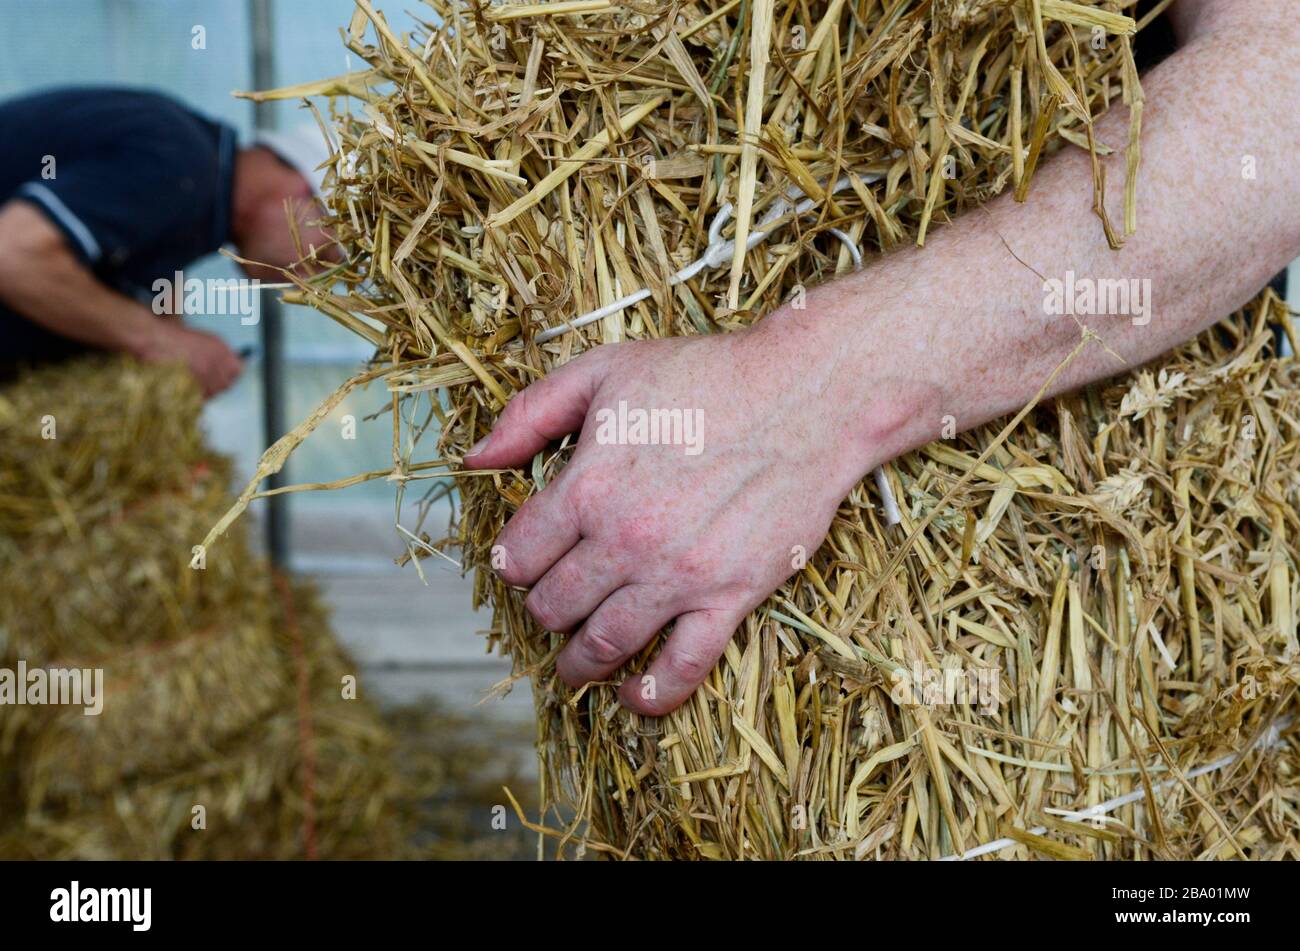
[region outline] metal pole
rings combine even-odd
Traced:
[[[280,302],[272,296],[262,296],[261,301],[260,337],[262,354],[263,418],[264,443],[268,447],[285,432],[284,393],[284,331],[283,312]],[[274,87],[272,0],[249,0],[249,16],[252,38],[253,89],[268,89]],[[288,513],[286,496],[271,496],[267,501],[267,547],[273,566],[286,567],[288,555]],[[270,102],[254,103],[254,125],[258,130],[275,127],[274,104]],[[269,478],[269,488],[285,485],[285,474],[280,471]]]

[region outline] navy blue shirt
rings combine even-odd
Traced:
[[[230,126],[201,116],[168,96],[144,90],[87,87],[59,88],[0,103],[0,205],[19,199],[38,209],[63,233],[71,250],[105,284],[146,303],[153,298],[152,285],[229,241],[236,134]],[[0,304],[0,361],[56,359],[81,349],[80,345],[59,338]]]

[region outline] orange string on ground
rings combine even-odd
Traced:
[[[283,574],[275,572],[273,576],[275,585],[281,597],[284,608],[285,620],[291,639],[298,686],[299,730],[300,749],[303,771],[303,798],[304,802],[303,829],[305,856],[308,860],[317,860],[315,809],[315,756],[310,704],[310,687],[304,647],[291,588]]]

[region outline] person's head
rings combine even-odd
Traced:
[[[296,263],[315,247],[319,261],[339,260],[339,251],[329,234],[318,223],[326,212],[318,197],[319,174],[315,167],[327,157],[322,143],[313,153],[308,130],[294,134],[269,135],[237,154],[233,188],[232,239],[241,257],[270,267],[245,265],[244,269],[252,277],[274,282],[282,277],[271,268],[285,268]]]

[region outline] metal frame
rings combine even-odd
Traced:
[[[260,336],[263,397],[262,421],[265,446],[269,446],[285,432],[284,393],[284,331],[283,308],[276,297],[265,297],[261,302]],[[272,0],[249,0],[249,17],[251,30],[253,89],[268,89],[274,86],[274,48]],[[284,568],[288,563],[288,509],[286,496],[274,495],[267,498],[266,540],[269,556],[273,565]],[[260,130],[275,128],[274,104],[270,102],[254,103],[254,127]],[[277,472],[268,477],[268,489],[285,485],[284,472]]]

